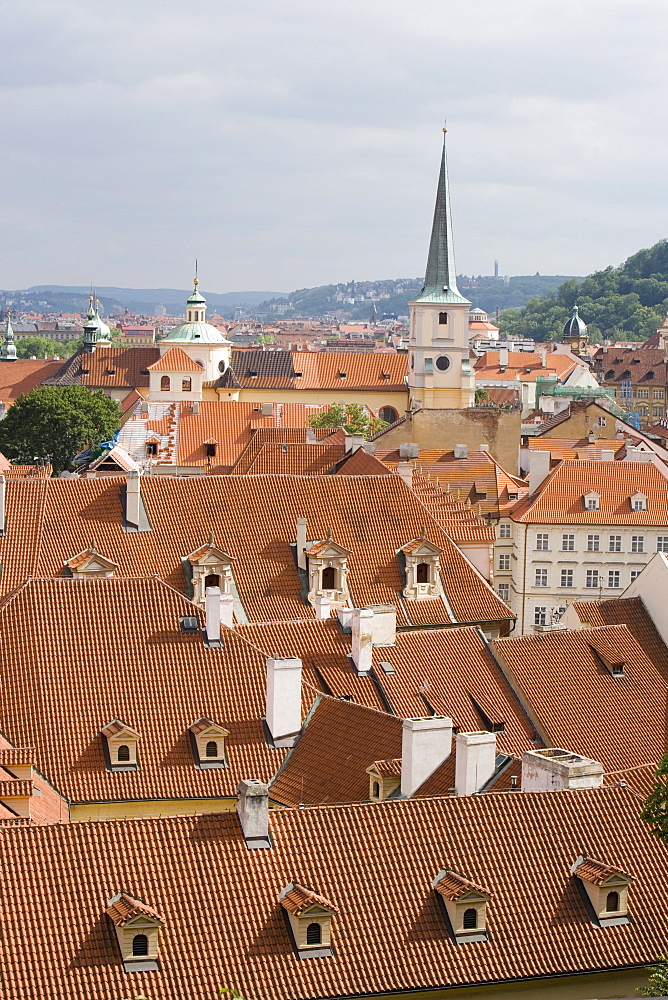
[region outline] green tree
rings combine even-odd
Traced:
[[[312,416],[308,422],[309,426],[315,429],[320,428],[344,428],[348,434],[363,434],[366,440],[388,426],[387,422],[377,418],[370,418],[364,406],[357,403],[348,404],[332,404],[326,409]]]
[[[54,475],[69,467],[75,455],[88,446],[96,446],[113,435],[120,423],[120,410],[118,404],[99,391],[92,391],[78,384],[64,387],[41,386],[19,397],[0,423],[0,450],[8,457],[30,465],[36,457],[50,457]]]
[[[489,401],[489,395],[487,391],[483,388],[475,388],[475,405],[477,406]]]
[[[647,987],[640,988],[636,991],[644,996],[651,997],[660,997],[668,995],[668,955],[664,955],[656,960],[656,964],[648,968],[649,976]]]
[[[45,337],[36,336],[32,337],[24,337],[15,339],[15,344],[17,351],[17,357],[21,359],[26,359],[34,356],[39,359],[46,357],[69,357],[73,352],[72,341],[59,342]]]
[[[665,754],[659,763],[656,774],[653,788],[645,802],[641,815],[643,820],[649,825],[653,835],[668,843],[668,754]]]

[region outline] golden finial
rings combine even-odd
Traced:
[[[93,301],[93,294],[89,295],[89,302],[92,303]]]

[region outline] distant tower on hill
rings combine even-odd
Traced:
[[[457,289],[444,128],[443,145],[434,216],[424,285],[419,295],[409,305],[410,318],[408,383],[412,405],[420,405],[427,409],[449,409],[470,407],[474,404],[474,379],[469,359],[469,312],[471,304]]]
[[[499,275],[499,261],[495,259],[494,264],[494,277],[498,279]]]

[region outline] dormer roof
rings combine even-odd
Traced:
[[[351,555],[350,551],[337,543],[333,540],[330,529],[328,536],[325,540],[315,542],[310,548],[305,550],[305,554],[310,557],[319,556],[344,556],[346,557]]]
[[[140,916],[149,918],[161,925],[163,920],[154,909],[142,901],[124,892],[120,892],[110,900],[106,913],[118,927],[122,927],[135,918]]]
[[[202,717],[190,725],[189,730],[196,736],[210,735],[224,738],[230,735],[229,731],[205,717]]]
[[[323,896],[308,888],[298,883],[290,883],[283,891],[280,896],[282,906],[290,913],[296,916],[300,916],[315,907],[321,908],[334,913],[338,913],[336,906]]]
[[[234,561],[234,557],[225,552],[214,544],[213,536],[210,536],[209,541],[204,545],[187,556],[188,561],[194,565],[201,565],[225,563],[230,563]]]
[[[492,899],[492,894],[488,890],[450,869],[446,869],[434,885],[435,890],[446,899],[455,902],[474,895],[479,898],[481,896],[488,900]]]
[[[113,738],[117,739],[140,740],[140,735],[123,722],[119,720],[112,720],[101,729],[102,735],[109,739]]]
[[[204,367],[189,357],[189,355],[179,347],[172,347],[156,362],[148,366],[149,371],[181,372],[185,371],[200,372],[204,372]]]
[[[374,773],[381,777],[401,777],[401,771],[402,757],[388,760],[374,761],[367,770],[367,773]]]
[[[118,565],[98,552],[93,542],[90,547],[84,550],[65,562],[65,567],[72,571],[77,571],[79,574],[87,572],[91,573],[98,572],[114,572],[118,570]]]
[[[591,858],[584,853],[576,862],[572,870],[575,875],[595,886],[604,887],[609,885],[630,884],[634,881],[634,876],[624,872],[617,866]]]
[[[399,550],[405,554],[410,554],[415,556],[420,555],[425,555],[438,556],[442,554],[442,550],[424,536],[411,540]]]

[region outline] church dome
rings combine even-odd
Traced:
[[[574,308],[571,319],[564,325],[563,334],[564,338],[582,338],[587,337],[587,326],[579,316],[577,304]]]
[[[193,291],[186,301],[186,321],[172,329],[164,338],[162,342],[179,343],[206,344],[229,343],[226,338],[217,328],[206,322],[206,300],[198,290],[198,279],[195,278]]]

